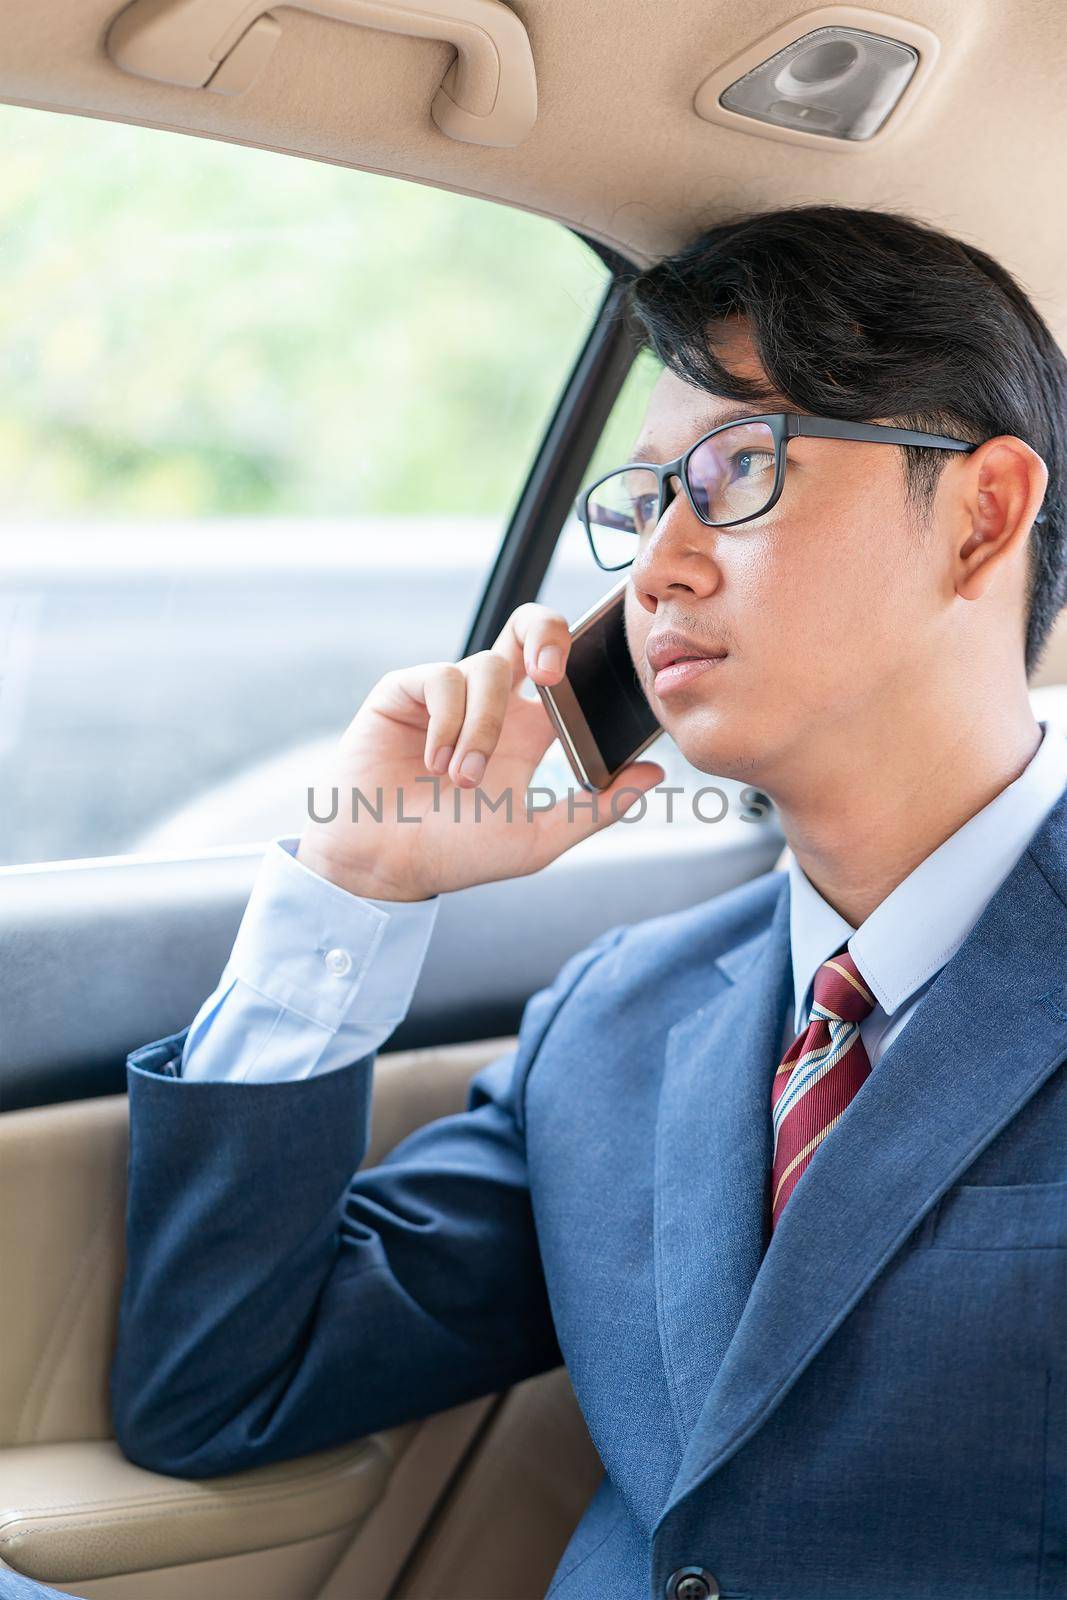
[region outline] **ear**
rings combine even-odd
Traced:
[[[1047,486],[1048,470],[1042,458],[1025,442],[1009,434],[987,440],[961,462],[957,488],[965,533],[956,553],[956,591],[963,599],[979,599],[999,576],[1022,555],[1032,524],[1040,509]]]

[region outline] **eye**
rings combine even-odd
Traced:
[[[634,517],[636,525],[639,531],[644,531],[654,525],[658,507],[658,495],[649,493],[639,496],[634,503]]]
[[[774,461],[773,453],[755,449],[749,449],[735,453],[732,459],[736,477],[753,477],[758,471],[772,470]]]

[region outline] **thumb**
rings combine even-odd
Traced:
[[[665,769],[655,762],[636,762],[624,768],[608,788],[593,792],[579,790],[541,815],[537,821],[551,858],[585,838],[615,823],[640,801],[639,797],[665,778]]]
[[[651,790],[665,778],[665,769],[658,763],[643,761],[631,764],[623,769],[608,788],[599,792],[598,816],[596,821],[589,831],[595,832],[617,821],[639,802],[641,796]]]

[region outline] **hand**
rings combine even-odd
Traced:
[[[530,602],[515,609],[492,647],[454,662],[433,662],[390,671],[378,680],[344,732],[329,769],[316,786],[315,809],[322,815],[332,810],[332,789],[337,788],[337,816],[326,822],[309,821],[298,844],[297,859],[351,892],[374,898],[414,901],[479,883],[534,873],[585,837],[619,820],[640,796],[622,795],[613,812],[612,797],[622,789],[643,793],[664,779],[664,768],[650,761],[632,763],[602,792],[578,791],[572,821],[565,796],[552,807],[527,814],[526,787],[556,734],[543,704],[518,693],[525,678],[550,686],[562,680],[571,643],[566,618],[542,605]],[[352,821],[352,790],[364,796]],[[381,821],[372,815],[381,789]],[[546,665],[537,664],[543,651],[549,651]],[[489,807],[505,795],[498,811]]]

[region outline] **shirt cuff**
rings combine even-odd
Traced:
[[[298,837],[274,838],[267,847],[223,979],[239,980],[270,1001],[327,1029],[337,1030],[350,1010],[372,963],[376,971],[372,1012],[361,1007],[360,1020],[368,1023],[394,1021],[410,1004],[411,975],[420,970],[436,919],[440,896],[418,901],[391,901],[355,896],[295,859]]]

